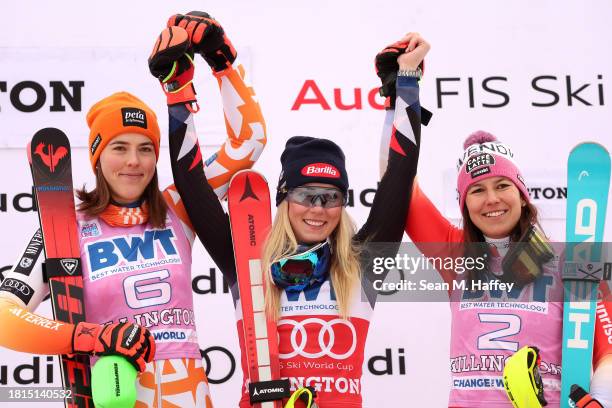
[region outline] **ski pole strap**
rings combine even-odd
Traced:
[[[571,386],[571,390],[569,398],[574,403],[577,408],[604,408],[600,402],[595,399],[580,386],[574,384]]]
[[[612,263],[602,262],[565,262],[562,278],[563,281],[580,281],[599,282],[605,275],[609,275],[612,267]]]
[[[251,404],[279,400],[287,398],[291,395],[290,388],[290,384],[288,379],[283,379],[279,380],[275,380],[255,382],[249,384],[249,395]]]
[[[309,387],[304,387],[297,390],[293,393],[284,408],[294,408],[295,404],[298,399],[302,401],[305,404],[306,408],[317,408],[318,406],[314,400],[316,397],[316,392],[313,387],[307,386]]]
[[[55,277],[71,277],[82,276],[82,272],[80,258],[47,258],[43,265],[45,278],[47,279]]]

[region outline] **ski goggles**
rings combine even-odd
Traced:
[[[511,244],[510,249],[502,261],[502,268],[503,274],[501,279],[506,282],[514,282],[519,289],[537,279],[541,274],[543,265],[554,257],[554,251],[543,233],[535,226],[531,226],[528,230],[518,242]]]
[[[339,189],[332,187],[301,186],[288,190],[287,195],[287,200],[294,203],[309,207],[314,207],[318,205],[324,208],[340,207],[346,205],[346,197]]]
[[[514,408],[540,408],[548,404],[544,397],[544,389],[542,380],[539,369],[541,359],[538,347],[525,346],[507,359],[503,372],[503,383],[507,394],[512,403]]]
[[[273,280],[282,287],[287,288],[292,288],[297,290],[301,290],[307,286],[313,278],[317,278],[314,274],[319,261],[319,257],[317,251],[325,245],[327,245],[327,242],[322,242],[304,252],[296,254],[280,260],[272,265],[272,270]]]

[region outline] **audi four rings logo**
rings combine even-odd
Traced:
[[[327,321],[320,318],[308,318],[300,321],[280,319],[277,326],[288,325],[293,326],[290,335],[290,340],[293,351],[285,354],[281,353],[278,356],[283,359],[288,359],[299,355],[306,358],[314,359],[327,356],[337,360],[342,360],[351,356],[355,351],[357,344],[357,338],[356,331],[352,323],[338,318]],[[335,330],[345,325],[351,332],[350,346],[342,354],[340,348],[345,349],[347,347],[335,347],[336,337]],[[314,352],[309,352],[305,350],[308,343],[308,335],[316,332],[311,329],[310,332],[306,330],[306,325],[313,325],[318,326],[318,333],[317,338],[320,351]],[[298,344],[298,332],[300,336]]]
[[[14,288],[25,296],[28,296],[31,292],[30,288],[25,284],[17,280],[8,278],[3,281],[3,286],[8,287]]]

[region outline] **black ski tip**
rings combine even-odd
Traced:
[[[37,131],[32,138],[31,142],[29,144],[30,153],[33,155],[35,151],[40,143],[51,144],[58,146],[63,146],[70,150],[70,145],[69,140],[65,133],[61,130],[53,127],[47,127],[49,128],[44,128]]]
[[[30,163],[33,169],[38,169],[42,174],[46,174],[50,177],[57,178],[59,175],[64,173],[66,168],[70,169],[70,146],[68,138],[62,130],[50,127],[39,130],[35,133],[31,141],[29,148],[30,156],[29,154]]]

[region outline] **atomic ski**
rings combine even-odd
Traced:
[[[74,325],[85,320],[84,299],[79,242],[73,192],[71,168],[71,153],[68,138],[61,130],[53,128],[46,128],[37,132],[32,139],[29,154],[38,209],[40,226],[42,230],[46,257],[45,268],[45,275],[49,283],[54,319]],[[93,408],[91,389],[89,357],[84,355],[59,356],[64,388],[71,391],[71,396],[65,400],[65,407]]]
[[[237,173],[230,182],[228,193],[228,203],[240,297],[246,356],[249,374],[249,393],[251,402],[255,407],[268,408],[282,408],[281,398],[289,397],[289,380],[280,380],[280,371],[277,328],[275,322],[266,319],[264,304],[265,292],[261,259],[263,244],[271,225],[270,198],[268,186],[263,176],[253,170],[244,170]]]
[[[568,160],[567,185],[566,252],[566,262],[563,274],[564,292],[561,408],[574,407],[569,397],[572,384],[576,384],[588,391],[590,387],[597,290],[604,270],[602,245],[610,179],[610,157],[608,151],[602,146],[596,143],[581,143],[570,152]]]

